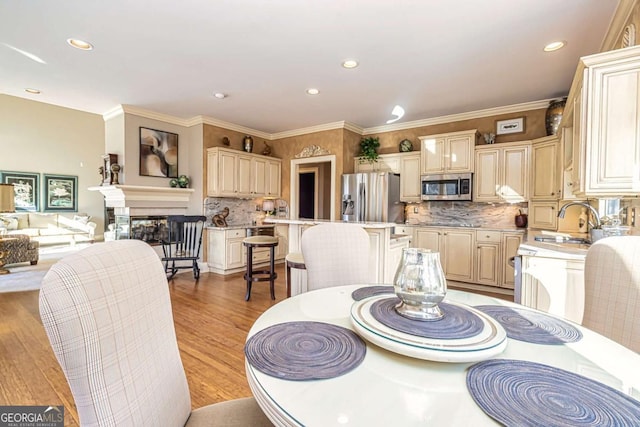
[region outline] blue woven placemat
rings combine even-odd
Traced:
[[[395,306],[400,303],[400,299],[396,297],[382,299],[372,304],[370,310],[371,315],[380,323],[394,330],[420,337],[438,339],[461,339],[473,337],[479,334],[484,328],[484,324],[480,317],[468,310],[462,307],[446,303],[440,303],[439,306],[444,315],[441,319],[434,321],[422,321],[409,319],[398,314],[395,309]]]
[[[467,374],[467,387],[474,400],[488,416],[507,426],[636,426],[640,424],[640,402],[606,385],[574,373],[550,366],[532,362],[517,360],[501,359],[480,362],[470,367]]]
[[[517,340],[532,343],[554,345],[576,342],[582,339],[582,333],[576,328],[567,322],[539,312],[527,309],[513,308],[497,305],[482,305],[475,308],[495,318],[505,329],[508,337]]]
[[[363,340],[351,330],[338,326],[320,322],[301,321],[277,324],[267,328],[250,337],[245,346],[245,355],[249,363],[258,370],[268,375],[281,379],[301,381],[333,378],[344,374],[356,368],[362,361],[366,353],[366,346]]]
[[[359,288],[352,292],[352,300],[359,301],[365,298],[385,294],[394,294],[394,286],[374,285],[372,286],[367,286]]]

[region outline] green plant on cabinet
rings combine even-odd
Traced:
[[[359,159],[360,163],[373,163],[378,161],[378,155],[377,149],[380,145],[378,137],[366,137],[361,139],[360,146],[361,150],[359,155]]]

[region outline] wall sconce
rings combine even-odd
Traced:
[[[274,200],[270,199],[264,199],[262,205],[262,210],[267,213],[267,216],[272,215],[274,210],[275,210],[275,205]]]

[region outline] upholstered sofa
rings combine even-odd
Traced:
[[[68,244],[73,245],[80,242],[93,242],[96,225],[94,222],[89,221],[90,217],[83,215],[72,214],[66,215],[54,213],[20,212],[15,213],[0,214],[0,228],[4,235],[10,236],[15,234],[26,235],[41,245]]]
[[[33,265],[37,264],[39,257],[39,242],[30,239],[29,236],[23,235],[15,234],[9,239],[0,239],[0,250],[4,255],[2,261],[6,264],[14,264],[18,263],[29,262]]]

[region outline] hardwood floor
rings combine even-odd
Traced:
[[[204,273],[196,285],[190,273],[180,273],[169,283],[177,338],[191,393],[192,404],[194,408],[217,402],[251,395],[245,376],[243,347],[249,330],[257,317],[267,309],[283,299],[286,295],[283,265],[279,265],[276,286],[276,301],[271,301],[267,283],[254,284],[250,302],[244,302],[245,284],[241,273],[228,276]],[[0,405],[65,405],[65,425],[74,426],[79,424],[74,402],[65,378],[52,351],[39,316],[37,291],[0,294]],[[504,295],[488,294],[503,299]]]

